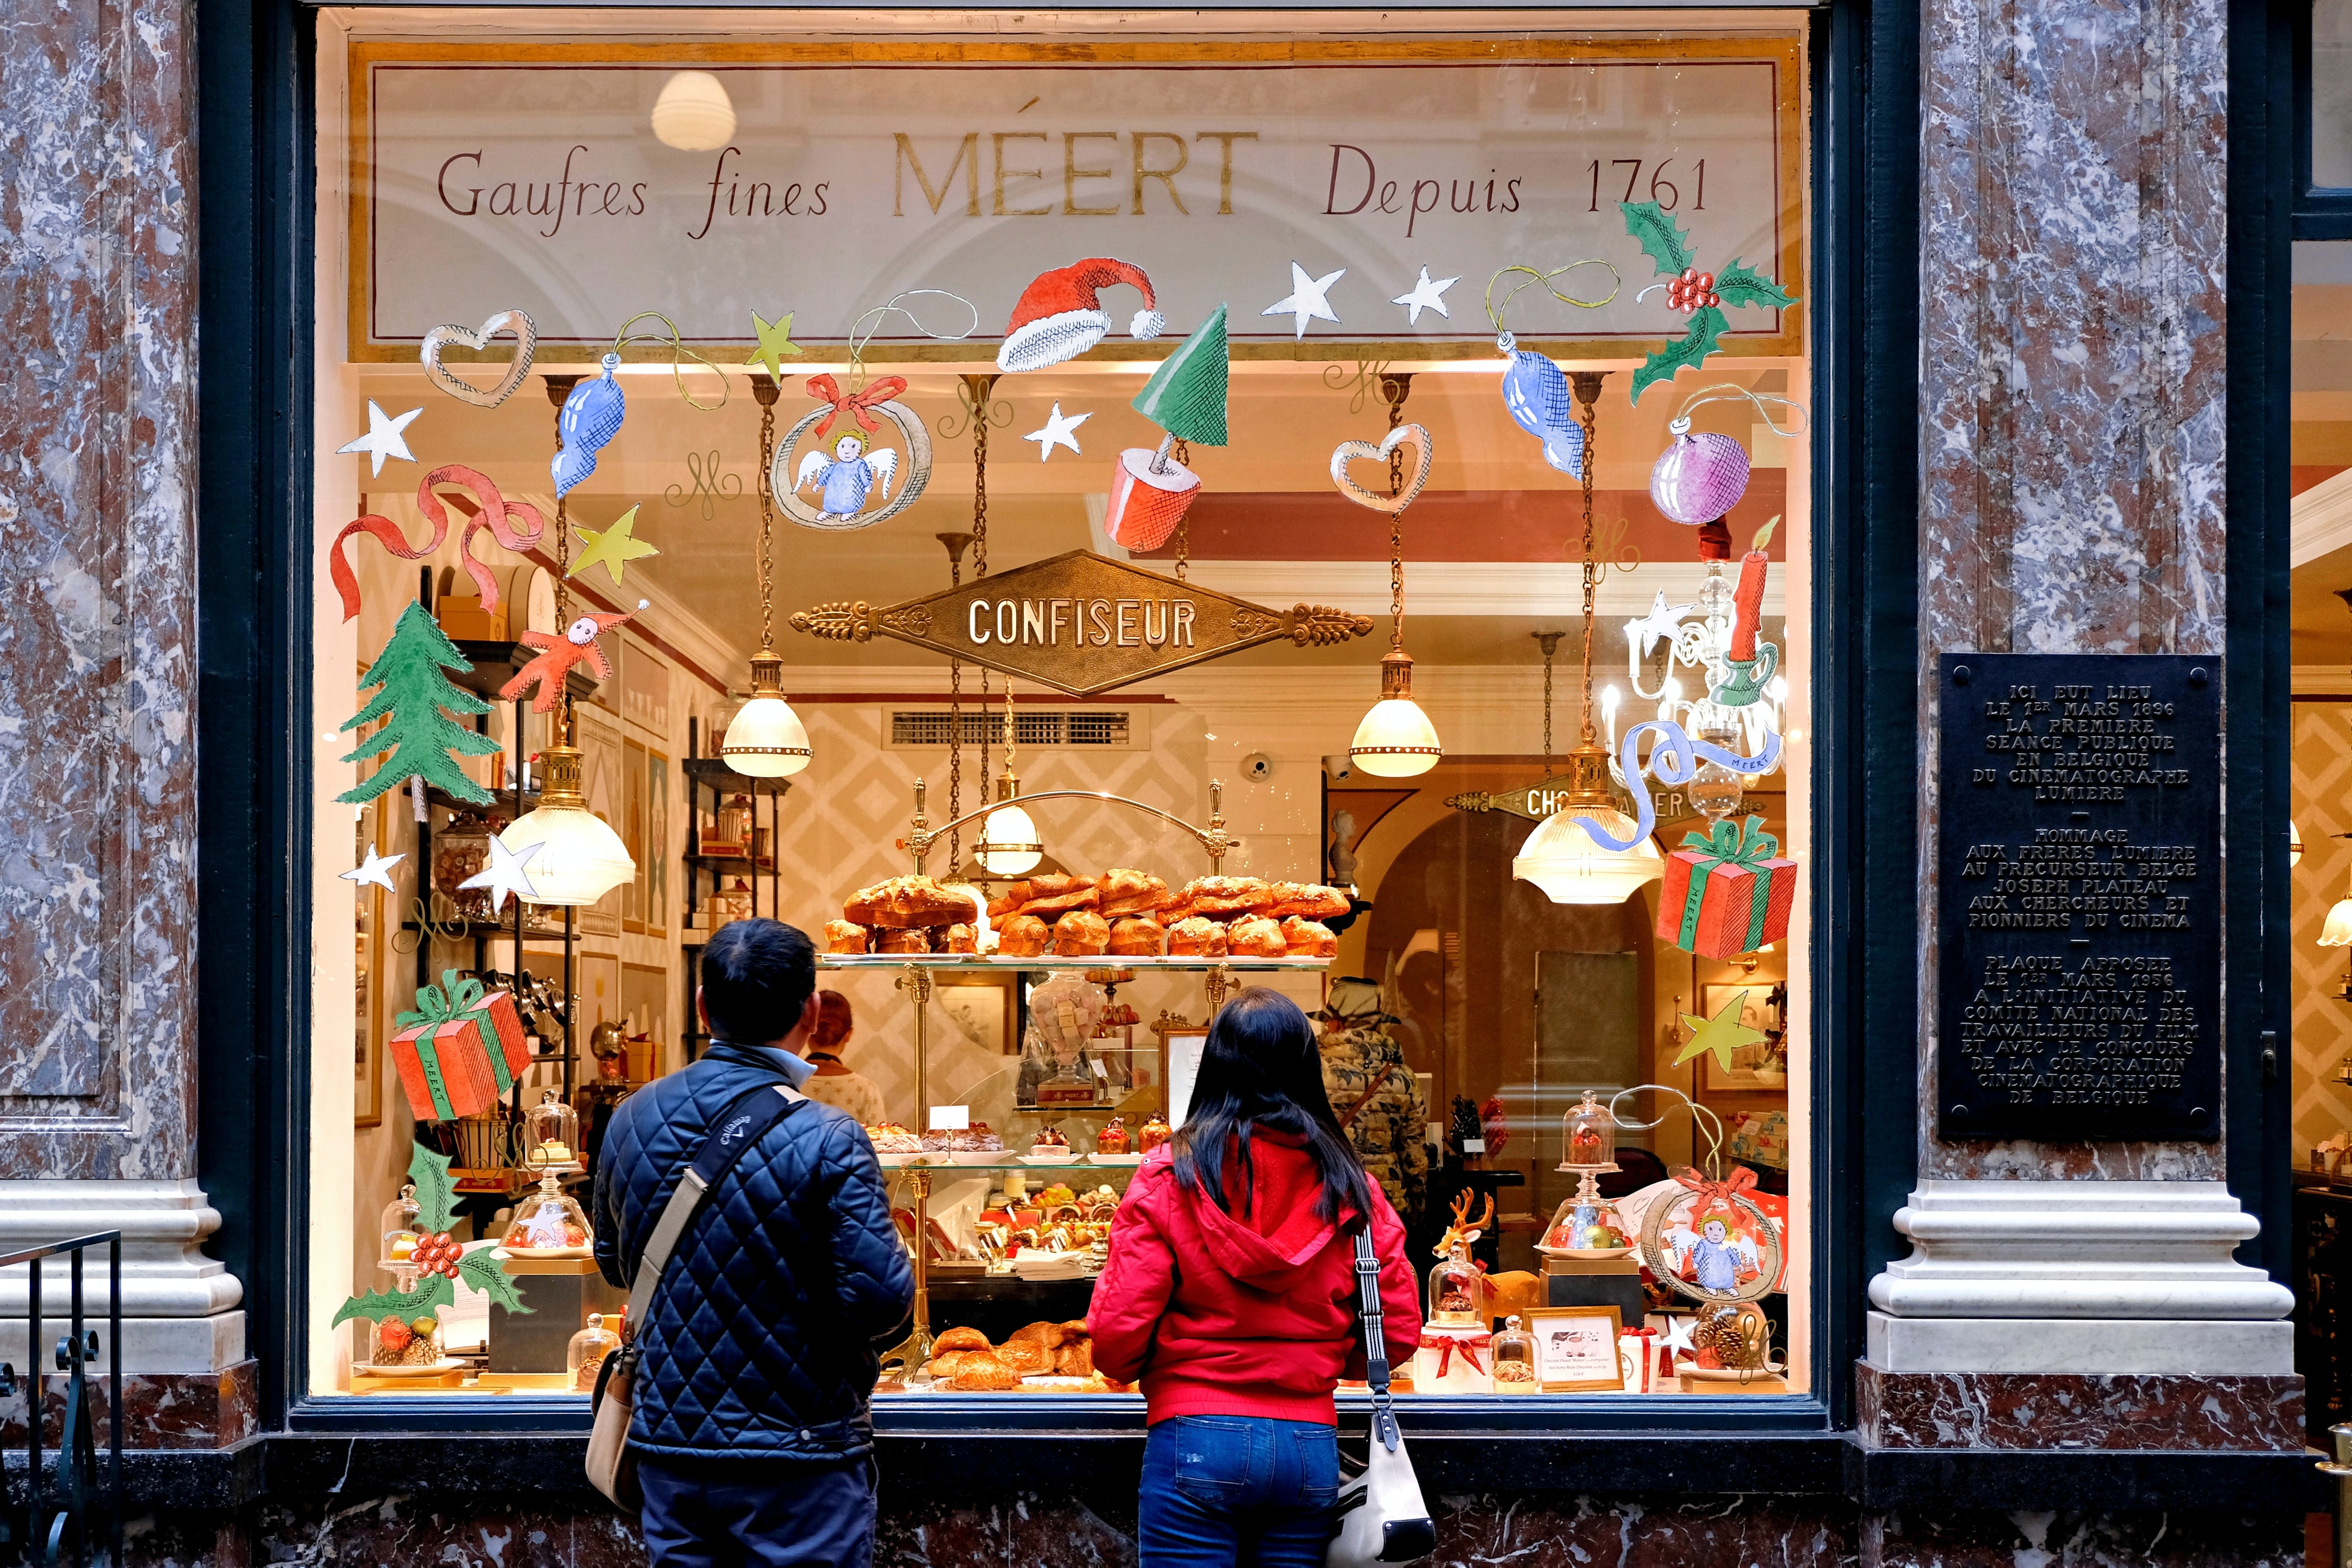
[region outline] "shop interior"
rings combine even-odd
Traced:
[[[926,872],[995,898],[1024,878],[1141,870],[1174,889],[1209,874],[1339,889],[1328,957],[827,955],[818,983],[847,1001],[841,1063],[874,1086],[887,1179],[925,1279],[924,1321],[885,1365],[884,1396],[911,1400],[985,1389],[932,1373],[932,1337],[961,1327],[1005,1346],[1042,1323],[1052,1361],[1007,1392],[1124,1395],[1076,1352],[1111,1215],[1146,1139],[1179,1124],[1189,1059],[1222,994],[1267,984],[1317,1010],[1337,976],[1366,977],[1419,1091],[1429,1175],[1411,1226],[1433,1299],[1475,1285],[1414,1368],[1412,1395],[1769,1394],[1809,1390],[1807,917],[1799,895],[1777,939],[1706,957],[1660,933],[1667,858],[1725,822],[1769,834],[1787,861],[1807,859],[1811,520],[1807,360],[1730,340],[1702,367],[1633,396],[1635,347],[1557,357],[1578,394],[1590,489],[1507,414],[1491,349],[1441,357],[1405,341],[1342,354],[1236,342],[1229,355],[1228,444],[1181,451],[1200,489],[1174,535],[1150,550],[1118,542],[1113,455],[1163,437],[1135,403],[1160,360],[1088,355],[1008,375],[992,318],[972,341],[813,348],[773,382],[740,342],[698,363],[634,344],[615,374],[628,412],[589,474],[558,498],[550,479],[564,402],[597,378],[596,349],[551,351],[493,408],[446,396],[415,360],[331,358],[320,374],[320,448],[405,410],[410,462],[320,458],[320,553],[350,562],[357,615],[319,574],[317,895],[322,988],[350,998],[351,1038],[322,1005],[312,1292],[314,1392],[585,1392],[623,1304],[588,1261],[584,1199],[603,1121],[632,1089],[695,1059],[694,960],[727,920],[772,915],[819,936],[857,892],[915,869],[910,839],[1018,792],[1034,840],[979,816],[927,846]],[[1276,640],[1082,696],[890,638],[833,641],[800,627],[828,605],[890,605],[1080,551],[1265,606],[1330,605],[1369,628],[1322,647]],[[1638,782],[1655,807],[1647,844],[1565,903],[1513,871],[1560,801],[1574,751],[1666,716],[1748,750],[1779,738],[1769,771]],[[769,458],[826,398],[887,374],[930,447],[919,494],[873,527],[807,527],[761,490]],[[445,671],[482,710],[454,718],[481,743],[449,763],[493,799],[404,784],[346,807],[386,754],[344,763],[368,682],[417,605],[472,668]],[[583,809],[612,829],[630,866],[602,898],[563,908],[470,888],[519,815],[557,805],[569,742]],[[478,986],[512,996],[523,1048],[483,1110],[419,1117],[416,1032],[436,1035]],[[1725,1324],[1649,1271],[1643,1221],[1681,1203],[1668,1233],[1707,1224],[1675,1173],[1696,1170],[1731,1215],[1741,1279],[1771,1276]],[[1749,465],[1712,548],[1654,500],[1654,471],[1686,435],[1729,437]],[[767,637],[810,754],[790,775],[751,777],[720,756]],[[1334,487],[1332,451],[1403,423],[1426,431],[1426,485],[1395,521]],[[1444,755],[1414,773],[1349,754],[1398,638]],[[1606,1304],[1619,1334],[1654,1330],[1631,1378],[1571,1378],[1519,1348]],[[1778,660],[1745,710],[1714,709],[1728,604],[1749,561],[1763,580],[1751,632]],[[574,662],[552,715],[498,694],[537,651],[586,616],[610,673]],[[1508,307],[1526,344],[1572,342],[1572,310],[1537,288]],[[526,548],[499,544],[484,486],[437,467],[458,464],[546,526]],[[424,494],[452,519],[440,547],[404,559],[349,520],[383,517],[410,546],[433,531]],[[2312,889],[2352,862],[2301,800]],[[455,1268],[447,1300],[414,1315],[346,1302],[415,1296]],[[2306,747],[2339,710],[2298,706],[2298,796]],[[1169,349],[1202,324],[1189,299],[1167,305]],[[446,1161],[450,1190],[414,1184],[420,1147]],[[1475,314],[1484,275],[1455,285],[1455,315]],[[446,363],[487,385],[496,352]],[[1376,494],[1391,489],[1378,459],[1352,469]],[[839,435],[800,437],[783,472]],[[381,882],[343,873],[404,855]],[[323,940],[354,909],[353,946]]]

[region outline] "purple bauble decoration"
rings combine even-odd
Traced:
[[[1675,441],[1654,465],[1649,491],[1659,511],[1675,521],[1696,527],[1725,516],[1744,494],[1750,469],[1747,451],[1732,437],[1715,433],[1690,435],[1686,419],[1674,421]]]

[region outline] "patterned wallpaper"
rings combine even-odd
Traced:
[[[2298,700],[2294,707],[2293,812],[2306,847],[2294,876],[2292,933],[2294,974],[2293,1048],[2294,1159],[2304,1165],[2314,1144],[2352,1131],[2352,1088],[2335,1081],[2339,1065],[2352,1049],[2352,1005],[2330,994],[2343,985],[2348,950],[2316,946],[2329,907],[2352,886],[2352,841],[2330,836],[2352,830],[2352,702]]]

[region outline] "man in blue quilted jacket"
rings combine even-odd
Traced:
[[[643,1322],[630,1325],[641,1352],[631,1438],[644,1495],[642,1530],[655,1568],[869,1568],[877,1513],[869,1398],[879,1367],[873,1342],[902,1323],[913,1300],[913,1277],[866,1132],[841,1110],[806,1100],[793,1105],[715,1182],[671,1258]],[[603,1142],[593,1191],[596,1259],[605,1279],[626,1290],[664,1205],[726,1109],[762,1085],[802,1083],[813,1069],[798,1054],[817,1021],[814,947],[800,930],[758,918],[721,927],[702,952],[698,1005],[712,1040],[698,1061],[636,1091],[619,1105]]]

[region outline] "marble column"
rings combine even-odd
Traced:
[[[64,0],[16,11],[0,39],[0,317],[9,327],[0,453],[0,536],[9,544],[10,590],[0,602],[0,1250],[119,1228],[125,1239],[123,1359],[129,1371],[228,1387],[246,1355],[239,1284],[200,1250],[221,1219],[195,1184],[195,595],[193,12],[177,0]],[[0,1270],[0,1320],[26,1310],[26,1269]],[[44,1312],[65,1311],[67,1268],[53,1264],[45,1276]],[[26,1365],[21,1320],[0,1331],[0,1357]],[[105,1309],[103,1252],[89,1264],[89,1306]]]
[[[1919,658],[1921,952],[1919,1186],[1895,1219],[1915,1251],[1874,1280],[1861,1404],[1907,1445],[1939,1424],[1958,1446],[2029,1446],[2058,1439],[1981,1414],[2000,1405],[2001,1377],[2083,1378],[2071,1408],[2200,1401],[2211,1378],[2234,1378],[2230,1401],[2273,1413],[2258,1420],[2167,1426],[2194,1436],[2150,1446],[2267,1447],[2279,1439],[2274,1412],[2295,1399],[2288,1291],[2231,1256],[2258,1227],[2226,1189],[2221,1143],[1949,1142],[1936,1138],[1937,655],[1945,651],[2219,654],[2224,646],[2226,7],[2221,0],[1924,0],[1923,40]],[[2154,1373],[2117,1394],[2122,1373]]]

